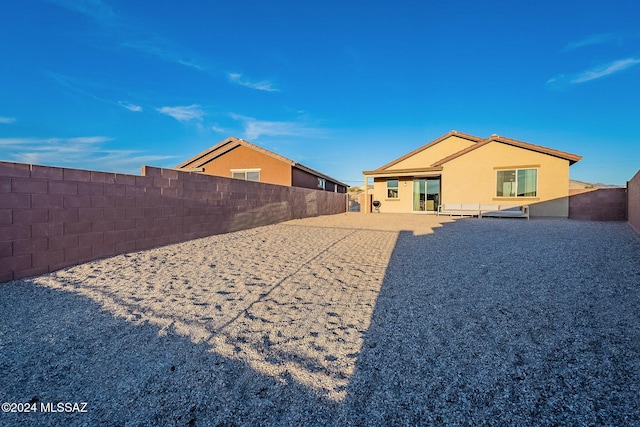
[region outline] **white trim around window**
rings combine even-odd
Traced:
[[[399,198],[399,179],[397,178],[390,178],[386,180],[387,195],[387,199],[395,199]]]
[[[250,169],[231,169],[231,177],[235,179],[239,179],[256,182],[260,182],[260,176],[261,168],[252,168]]]
[[[520,169],[514,168],[512,169],[506,169],[496,170],[496,197],[518,198],[533,197],[537,197],[538,168],[522,168]]]

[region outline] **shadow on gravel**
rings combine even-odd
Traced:
[[[410,232],[400,233],[341,412],[342,422],[357,425],[628,425],[640,423],[640,243],[624,223],[603,223],[555,220],[512,221],[472,220],[457,222],[429,235],[415,236]]]
[[[35,403],[38,413],[0,413],[0,425],[52,426],[56,425],[79,426],[87,425],[140,426],[295,425],[326,424],[335,411],[335,404],[322,398],[286,376],[275,378],[257,373],[243,362],[230,360],[211,351],[208,345],[191,343],[190,338],[170,333],[161,333],[157,327],[149,324],[135,325],[102,309],[98,304],[80,295],[46,288],[25,282],[2,285],[2,290],[31,303],[3,307],[5,320],[0,328],[0,402]],[[87,413],[41,413],[41,405],[50,402],[87,402]]]

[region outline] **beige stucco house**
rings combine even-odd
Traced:
[[[374,200],[380,202],[379,211],[385,213],[436,212],[439,205],[447,203],[474,204],[529,205],[530,216],[568,217],[569,167],[580,160],[581,156],[495,135],[485,139],[455,131],[452,131],[431,142],[374,170],[364,171],[365,185],[372,177],[374,182],[372,196],[365,196],[365,200]],[[370,203],[366,203],[362,212],[371,212]]]
[[[230,137],[199,153],[178,165],[174,168],[179,170],[273,184],[307,188],[342,193],[346,193],[348,185],[342,182],[278,154],[239,138]]]

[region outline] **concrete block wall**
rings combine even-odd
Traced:
[[[250,182],[145,166],[141,176],[14,163],[0,162],[0,282],[41,274],[97,259],[212,235],[270,224],[297,218],[346,212],[346,195],[322,191]]]
[[[628,222],[640,235],[640,169],[631,180],[627,184],[628,210]]]
[[[627,188],[603,188],[572,195],[569,198],[569,218],[573,219],[603,221],[627,221]]]

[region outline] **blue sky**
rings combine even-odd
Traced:
[[[312,0],[308,1],[6,0],[0,7],[0,160],[139,174],[141,164],[170,168],[230,135],[243,138],[353,185],[362,185],[362,170],[374,169],[454,129],[481,137],[496,134],[581,155],[584,159],[571,168],[572,179],[623,185],[640,167],[640,1],[508,1]]]

